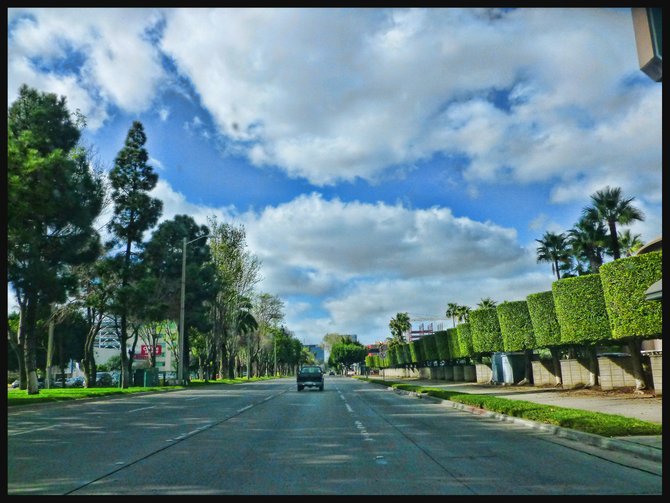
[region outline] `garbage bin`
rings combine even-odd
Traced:
[[[144,377],[143,382],[145,387],[151,387],[159,385],[159,377],[157,368],[149,368],[144,370]]]
[[[491,358],[492,382],[499,384],[504,382],[504,378],[503,365],[502,359],[503,353],[499,352],[494,352]]]
[[[503,382],[507,384],[514,384],[522,380],[525,376],[525,357],[524,353],[502,353]]]

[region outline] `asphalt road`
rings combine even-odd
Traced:
[[[298,393],[293,378],[231,386],[224,385],[180,391],[8,410],[8,495],[188,495],[409,495],[458,494],[463,495],[542,494],[662,494],[662,463],[640,463],[618,453],[587,446],[513,423],[506,423],[391,392],[385,388],[350,378],[326,376],[325,391],[308,389]]]

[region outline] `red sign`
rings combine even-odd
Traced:
[[[141,351],[140,355],[145,358],[151,355],[151,346],[145,345],[141,345]],[[156,345],[155,348],[155,355],[159,357],[162,353],[162,346],[160,345]]]

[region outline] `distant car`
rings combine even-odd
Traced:
[[[296,377],[297,386],[297,390],[301,391],[306,387],[312,387],[317,388],[321,391],[323,391],[324,387],[323,371],[320,366],[312,365],[306,365],[299,370]]]
[[[83,387],[85,382],[83,377],[74,377],[66,378],[65,383],[66,387]]]
[[[329,373],[330,376],[334,376],[335,374],[335,372],[331,370]]]
[[[20,381],[21,380],[17,379],[11,383],[11,387],[14,388],[18,388],[20,385]]]

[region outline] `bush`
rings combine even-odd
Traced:
[[[505,301],[496,307],[501,332],[503,340],[503,348],[507,352],[521,351],[527,349],[534,349],[536,344],[532,323],[526,300],[520,301]]]
[[[461,323],[456,326],[456,330],[458,335],[459,345],[462,356],[467,357],[472,357],[475,355],[472,342],[472,337],[471,330],[469,322],[464,322],[466,323]]]
[[[447,334],[448,346],[452,361],[463,357],[461,352],[460,345],[456,328],[447,328]]]
[[[562,344],[579,344],[591,346],[603,341],[612,339],[612,335],[606,311],[602,286],[599,273],[561,279],[552,283],[552,289],[557,319],[560,325],[561,339]]]
[[[448,361],[452,359],[451,355],[449,351],[448,340],[447,332],[443,330],[435,332],[435,338],[438,355],[439,359],[444,361]]]
[[[606,309],[610,323],[613,339],[621,339],[634,337],[653,338],[662,335],[662,302],[648,301],[645,297],[645,291],[655,282],[662,278],[662,252],[658,251],[619,259],[601,266],[600,273]]]
[[[490,308],[482,308],[471,311],[469,318],[473,347],[475,353],[489,353],[503,351],[503,341],[496,309],[496,307]]]
[[[426,335],[422,338],[425,355],[425,359],[429,361],[434,361],[439,359],[436,341],[435,333]]]
[[[549,347],[561,345],[561,339],[560,326],[557,319],[556,314],[553,294],[550,289],[549,291],[534,293],[527,296],[527,305],[535,336],[537,347]]]

